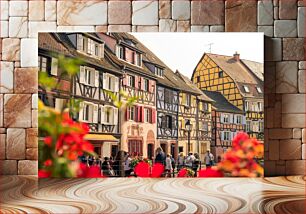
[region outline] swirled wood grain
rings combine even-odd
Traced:
[[[267,178],[233,178],[195,179],[152,179],[130,178],[84,179],[38,179],[32,176],[5,176],[0,178],[1,196],[1,212],[6,213],[234,213],[292,213],[296,214],[301,213],[305,213],[305,177],[299,176]]]

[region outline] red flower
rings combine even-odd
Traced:
[[[84,164],[85,163],[80,163],[79,168],[77,173],[77,177],[84,178],[102,178],[103,176],[101,172],[101,170],[99,166],[91,166],[89,167]]]
[[[90,143],[86,141],[84,141],[81,146],[82,150],[86,152],[93,152],[94,150],[94,146]]]
[[[206,169],[200,170],[198,173],[198,177],[224,177],[223,173],[221,171],[213,169],[214,168],[208,168]]]
[[[178,176],[176,177],[187,177],[187,173],[188,173],[186,168],[181,169],[178,173]]]
[[[48,167],[52,165],[52,161],[53,160],[49,159],[44,162],[44,166]]]
[[[51,172],[41,169],[42,170],[38,170],[38,177],[41,178],[47,178],[51,176]]]
[[[134,170],[135,174],[139,177],[150,177],[150,164],[146,162],[140,161],[142,162],[140,162],[136,165]]]
[[[52,143],[52,137],[50,136],[48,136],[44,138],[44,143],[50,147],[51,147]]]
[[[241,143],[249,139],[249,138],[248,134],[243,132],[239,132],[235,137],[232,142],[233,149],[234,148],[236,148],[241,146]]]
[[[160,163],[155,163],[157,164],[154,164],[152,168],[152,172],[151,177],[158,178],[156,177],[161,177],[161,176],[164,171],[164,165]]]

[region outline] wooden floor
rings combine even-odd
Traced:
[[[0,180],[1,213],[18,213],[22,212],[33,213],[234,213],[292,213],[294,214],[305,213],[305,177],[300,176],[250,179],[248,178],[222,178],[208,179],[203,178],[199,179],[195,178],[187,179],[151,179],[129,178],[87,179],[38,179],[32,176],[2,176]]]

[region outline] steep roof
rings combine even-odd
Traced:
[[[104,57],[99,59],[77,51],[65,33],[39,33],[38,39],[38,43],[39,49],[47,51],[58,52],[56,53],[67,55],[65,56],[76,57],[81,58],[84,62],[95,66],[100,68],[105,69],[114,73],[120,74],[122,73],[119,68],[111,64],[107,58],[109,58],[109,54],[106,50]]]
[[[216,111],[223,112],[235,113],[239,114],[243,114],[244,112],[234,105],[229,102],[220,92],[210,91],[203,90],[203,93],[210,98],[215,101],[213,104],[213,105],[216,109]]]
[[[212,59],[217,65],[235,81],[241,93],[244,97],[249,97],[262,98],[264,93],[259,93],[255,87],[260,87],[263,92],[263,79],[259,78],[259,73],[261,73],[263,69],[263,63],[257,63],[247,60],[242,60],[244,59],[237,60],[232,56],[228,56],[208,53],[204,53],[202,58],[206,55]],[[250,92],[245,91],[243,86],[249,86]]]
[[[156,64],[164,68],[164,76],[162,77],[157,76],[156,75],[158,84],[168,87],[182,90],[182,91],[190,93],[199,93],[196,91],[188,85],[181,79],[177,77],[173,71],[161,60],[150,50],[135,37],[132,35],[128,33],[120,33],[121,38],[124,39],[124,38],[132,40],[133,41],[137,43],[135,45],[140,51],[144,52],[143,57],[144,60],[154,64]]]
[[[214,100],[213,100],[203,93],[203,91],[202,91],[193,83],[192,82],[189,78],[182,74],[178,71],[177,70],[175,74],[181,78],[184,82],[198,94],[198,98],[201,100],[203,100],[209,102],[214,102]]]
[[[251,71],[262,81],[264,81],[264,71],[263,64],[261,63],[249,60],[242,59],[241,61],[247,66],[250,70]]]

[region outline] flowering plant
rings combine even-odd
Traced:
[[[100,177],[100,168],[98,173],[96,167],[87,168],[87,165],[79,163],[78,157],[84,154],[95,156],[93,145],[84,139],[84,136],[88,133],[89,129],[86,124],[73,121],[69,116],[68,112],[60,112],[46,106],[39,100],[39,135],[42,136],[39,141],[39,171],[38,173],[39,177],[93,177],[91,176]]]
[[[134,170],[136,176],[141,177],[155,177],[153,178],[161,177],[161,176],[164,171],[164,167],[162,164],[158,163],[157,163],[152,166],[147,162],[141,161],[137,163]]]
[[[179,173],[178,171],[178,176],[176,177],[194,177],[195,172],[191,169],[187,167],[185,168],[180,169]]]

